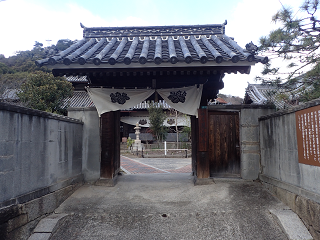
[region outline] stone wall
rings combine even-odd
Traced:
[[[259,117],[268,114],[273,113],[276,109],[265,108],[259,107],[252,108],[247,107],[242,109],[240,113],[240,143],[241,165],[241,178],[249,180],[255,180],[259,178],[260,166],[260,140],[259,121]]]
[[[260,136],[261,158],[261,169],[260,178],[273,193],[292,208],[304,221],[315,238],[320,239],[320,183],[320,167],[309,165],[299,163],[298,155],[297,138],[295,112],[304,109],[315,106],[320,105],[320,101],[316,100],[303,105],[298,106],[290,110],[280,111],[270,115],[264,116],[260,118]]]
[[[84,108],[68,108],[68,116],[72,118],[78,119],[84,123],[83,128],[83,138],[82,143],[83,147],[82,152],[82,170],[86,182],[94,182],[100,178],[100,155],[101,151],[100,146],[100,122],[99,117],[97,111],[95,107],[88,107]]]
[[[69,196],[76,187],[83,182],[82,169],[82,132],[83,124],[81,121],[58,115],[2,103],[0,103],[0,198],[0,239],[24,239],[33,227],[39,221],[43,214],[47,214],[53,211],[65,198]],[[22,233],[21,237],[18,233]]]
[[[259,178],[260,166],[260,148],[259,117],[275,112],[275,108],[271,105],[242,104],[243,105],[212,105],[208,106],[209,111],[238,111],[240,116],[239,120],[240,142],[240,149],[241,171],[241,178],[248,180],[255,180]]]

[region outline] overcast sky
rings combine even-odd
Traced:
[[[246,43],[252,42],[257,44],[260,37],[269,33],[276,26],[271,22],[271,18],[281,7],[281,3],[286,6],[293,6],[295,10],[301,5],[302,0],[276,0],[199,0],[195,1],[186,0],[112,0],[6,0],[0,2],[0,53],[7,57],[13,55],[16,51],[32,49],[35,41],[41,42],[45,46],[55,44],[60,39],[69,39],[73,40],[82,38],[81,22],[87,27],[130,26],[186,25],[209,24],[220,24],[227,20],[226,35],[233,37],[243,49]],[[261,71],[263,65],[259,63],[252,67],[251,74],[228,74],[224,77],[225,87],[220,93],[243,97],[248,82],[254,83],[254,79]]]

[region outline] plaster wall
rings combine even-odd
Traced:
[[[68,115],[69,117],[81,120],[84,123],[83,128],[83,138],[82,143],[83,147],[82,152],[82,171],[84,175],[85,182],[94,182],[100,178],[100,157],[101,153],[100,142],[100,122],[98,114],[95,107],[88,107],[84,108],[68,108]]]
[[[14,199],[17,197],[42,189],[48,189],[49,186],[56,185],[55,190],[59,189],[59,183],[77,176],[81,175],[82,167],[82,129],[83,125],[80,121],[57,115],[21,107],[0,103],[0,121],[1,125],[0,130],[0,203]]]
[[[305,192],[304,190],[310,191],[311,193],[320,194],[320,167],[309,165],[299,163],[298,154],[297,140],[296,127],[295,112],[314,105],[314,104],[308,104],[303,107],[300,106],[289,112],[281,112],[268,116],[262,117],[260,120],[260,129],[261,159],[261,172],[262,178],[265,177],[280,181],[281,182],[298,187],[300,193]],[[320,103],[314,102],[320,106]]]

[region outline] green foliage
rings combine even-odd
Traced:
[[[262,55],[267,55],[271,58],[281,58],[289,63],[287,65],[288,68],[284,71],[278,66],[274,67],[270,64],[265,65],[262,76],[255,78],[267,84],[277,84],[281,89],[286,88],[290,93],[294,89],[295,98],[299,98],[300,101],[308,101],[320,97],[320,73],[319,69],[320,59],[320,21],[316,18],[316,14],[319,7],[319,0],[304,0],[300,10],[299,14],[293,12],[292,9],[284,7],[275,14],[272,19],[274,23],[279,23],[281,27],[269,33],[269,35],[260,38],[260,45],[259,50]]]
[[[13,70],[5,64],[0,62],[0,75],[4,74],[13,73]]]
[[[37,71],[50,72],[46,67],[40,67],[36,66],[34,62],[37,60],[47,58],[52,56],[57,53],[66,49],[71,46],[74,42],[68,39],[63,39],[58,41],[56,45],[53,45],[49,47],[43,47],[42,43],[36,41],[32,50],[22,51],[16,51],[16,55],[5,58],[3,54],[0,54],[0,74],[3,73],[28,72],[33,72]],[[4,69],[3,65],[5,65],[7,69]]]
[[[0,72],[0,96],[7,97],[3,95],[6,91],[6,90],[13,89],[20,89],[21,85],[26,81],[28,73],[22,72],[21,73],[17,72],[19,73],[9,74],[1,74]]]
[[[21,105],[49,112],[54,112],[60,114],[66,114],[66,104],[62,101],[66,97],[72,96],[72,84],[67,82],[62,78],[54,78],[49,69],[45,67],[38,67],[34,62],[37,60],[47,58],[52,56],[60,51],[64,50],[74,43],[73,41],[64,39],[58,41],[56,46],[44,47],[42,43],[36,41],[32,50],[23,51],[19,51],[13,56],[7,58],[2,54],[0,54],[0,100],[6,101],[6,93],[21,92],[17,94],[21,101],[20,105]],[[8,90],[17,90],[15,91],[6,91]]]
[[[163,108],[156,103],[150,103],[149,106],[148,110],[149,114],[150,128],[152,134],[153,134],[157,141],[164,140],[166,139],[167,133],[168,132],[167,127],[165,127],[163,123],[166,118],[166,114],[164,113]]]
[[[21,86],[20,93],[19,91],[18,96],[22,102],[24,102],[28,107],[44,111],[61,114],[65,114],[67,106],[64,106],[63,100],[67,97],[71,97],[73,89],[72,88],[72,84],[66,81],[64,78],[58,77],[55,78],[52,74],[39,71],[31,74],[28,74],[27,79]]]
[[[58,40],[58,41],[56,45],[57,50],[62,51],[66,49],[71,46],[74,42],[68,39],[62,39]]]
[[[42,43],[36,42],[33,49],[32,50],[22,51],[18,51],[15,55],[8,58],[1,58],[0,56],[0,64],[6,66],[8,70],[4,73],[28,72],[32,72],[39,71],[49,72],[48,68],[42,67],[37,67],[34,62],[37,60],[42,59],[48,57],[48,54],[49,50],[42,47]],[[1,71],[0,69],[0,73],[1,75]]]
[[[183,133],[187,133],[189,136],[191,133],[191,127],[185,126],[184,126],[182,131]]]
[[[127,148],[129,148],[133,145],[134,141],[134,139],[132,139],[129,137],[128,136],[127,143]]]

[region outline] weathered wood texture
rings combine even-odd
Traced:
[[[209,178],[210,176],[210,167],[208,155],[208,152],[198,152],[197,155],[197,178]]]
[[[240,174],[240,158],[239,135],[239,112],[209,112],[209,141],[208,156],[210,167],[210,177],[219,176],[226,176]]]
[[[299,163],[316,166],[320,166],[320,147],[319,140],[320,134],[319,129],[320,105],[302,110],[295,113],[296,119],[296,125],[297,139],[298,151]]]
[[[196,160],[197,178],[209,178],[210,176],[210,168],[208,156],[208,110],[206,109],[198,109],[198,120],[196,126],[197,124],[197,151]]]
[[[101,178],[107,178],[111,179],[115,177],[118,172],[120,168],[120,112],[119,111],[115,112],[111,112],[105,113],[101,115],[100,123],[101,135]]]
[[[196,174],[197,172],[197,138],[198,120],[195,116],[191,116],[191,134],[192,152],[192,170],[193,174]]]
[[[198,151],[200,152],[204,152],[208,150],[208,110],[206,109],[198,109],[198,135],[199,133],[198,140]]]

